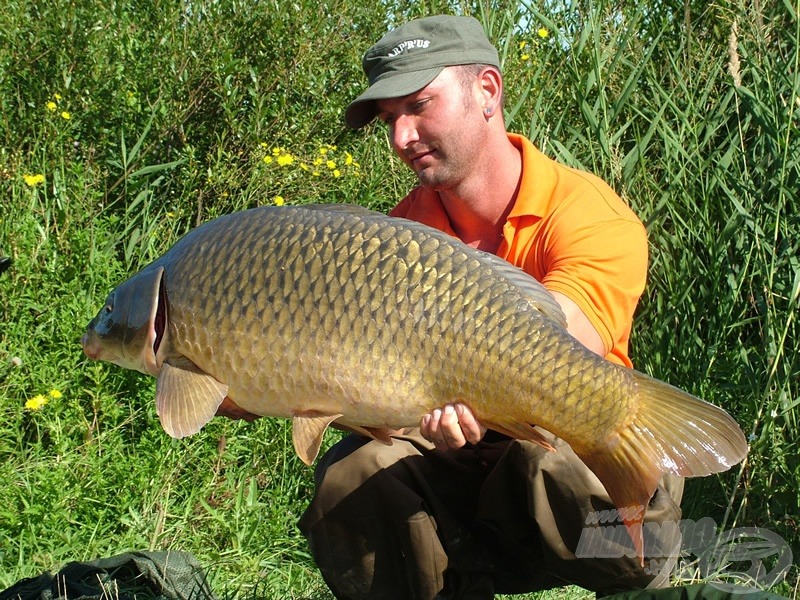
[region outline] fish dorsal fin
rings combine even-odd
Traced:
[[[318,455],[325,431],[331,423],[342,416],[342,414],[323,414],[316,411],[295,412],[292,417],[293,423],[292,435],[295,451],[305,464],[311,465]]]
[[[196,433],[213,418],[227,393],[228,387],[200,369],[186,358],[181,359],[170,359],[161,366],[157,381],[157,412],[163,428],[172,437],[179,439]]]
[[[353,204],[310,204],[296,206],[296,208],[307,210],[333,212],[356,215],[360,215],[364,216],[371,215],[381,216],[386,217],[383,214],[361,206]]]
[[[563,327],[567,327],[566,318],[561,307],[547,288],[532,276],[518,267],[495,255],[480,251],[475,251],[480,254],[483,261],[489,264],[496,273],[512,283],[532,306],[544,315],[556,321]]]
[[[468,253],[473,253],[483,262],[488,265],[500,276],[512,283],[519,291],[531,306],[546,316],[554,320],[566,329],[566,318],[560,306],[549,291],[538,281],[520,268],[493,254],[471,248],[464,243],[463,250]],[[354,204],[311,204],[296,207],[308,210],[338,213],[366,217],[373,216],[386,219],[386,215]],[[405,228],[425,233],[448,243],[463,244],[458,239],[422,223],[403,219],[397,219]]]

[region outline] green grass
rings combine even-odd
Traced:
[[[106,3],[78,0],[66,4],[9,0],[0,15],[0,254],[15,261],[0,281],[0,587],[75,560],[88,560],[133,549],[180,549],[194,553],[209,570],[215,591],[227,597],[329,598],[295,524],[313,491],[312,472],[293,455],[287,422],[265,419],[252,424],[216,420],[195,437],[177,443],[162,433],[155,416],[153,379],[85,359],[77,340],[112,286],[151,260],[196,224],[234,210],[267,203],[354,202],[385,211],[414,184],[406,168],[392,156],[381,126],[350,133],[342,125],[343,107],[361,90],[360,55],[391,22],[457,5],[482,20],[501,51],[506,73],[508,123],[561,161],[594,171],[612,183],[647,223],[651,249],[649,284],[637,315],[632,354],[637,367],[727,408],[741,423],[752,444],[749,459],[728,473],[688,482],[684,510],[689,518],[711,517],[724,529],[761,526],[781,536],[800,557],[800,463],[797,439],[800,398],[800,204],[800,69],[798,5],[787,2],[756,8],[744,2],[688,3],[676,11],[663,4],[555,3],[525,1],[512,11],[483,2],[372,3],[299,1],[288,13],[279,2],[218,1]],[[798,583],[796,566],[775,592],[794,597]],[[589,596],[576,587],[535,596],[574,599]],[[40,394],[50,400],[39,410],[25,409],[25,403]],[[44,180],[29,186],[24,176],[39,174]]]

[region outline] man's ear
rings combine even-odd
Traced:
[[[490,116],[502,108],[503,96],[503,85],[502,76],[499,70],[492,66],[486,66],[480,73],[478,77],[478,81],[480,88],[481,102],[485,115]]]

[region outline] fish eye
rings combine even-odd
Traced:
[[[109,303],[105,305],[104,309],[106,313],[110,313],[113,312],[113,305],[110,303]]]

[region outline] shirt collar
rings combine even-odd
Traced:
[[[553,178],[553,174],[549,172],[551,165],[544,155],[524,136],[508,132],[508,139],[522,154],[522,174],[518,194],[508,218],[515,219],[525,216],[543,217],[547,211],[548,200],[551,195]]]

